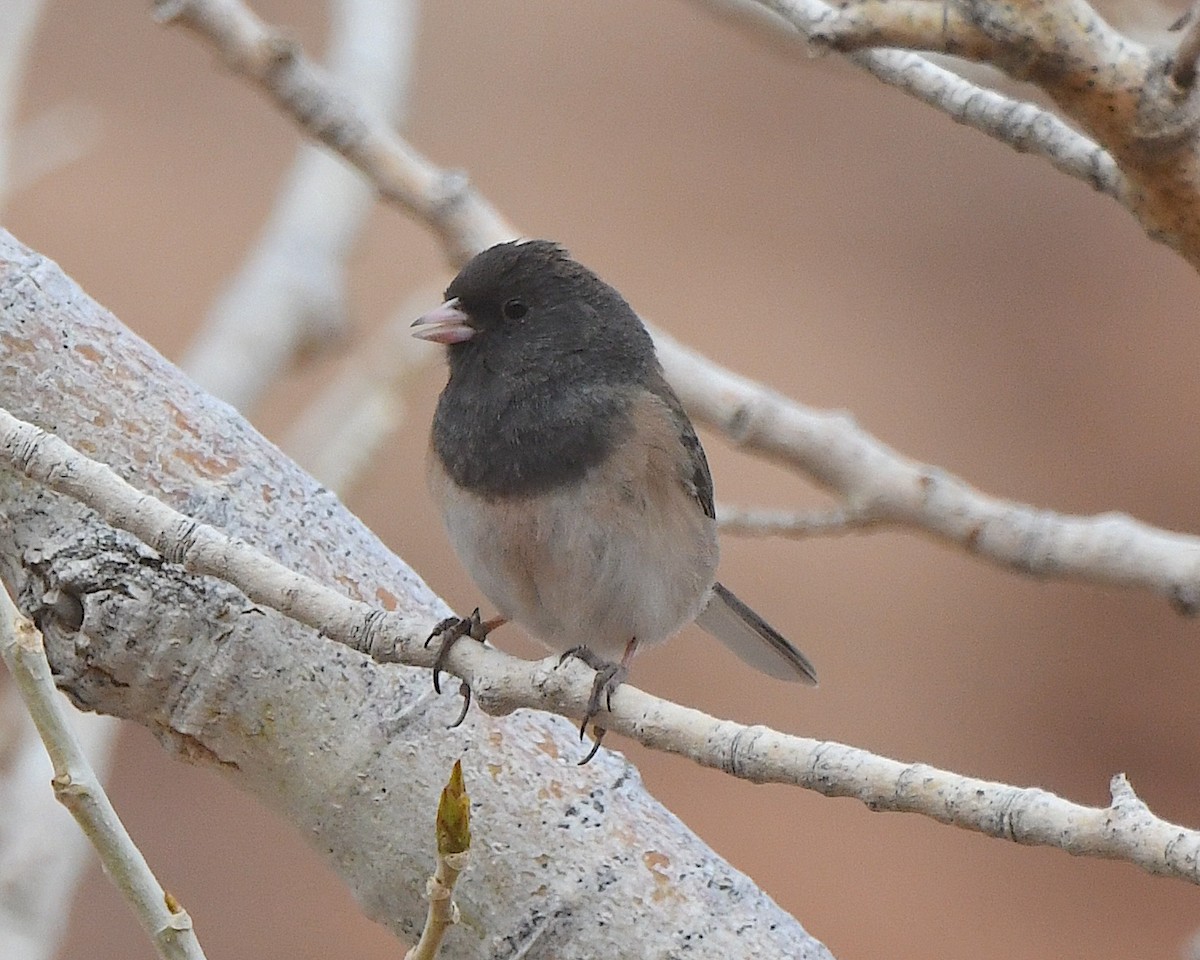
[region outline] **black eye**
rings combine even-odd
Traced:
[[[511,320],[519,319],[525,316],[528,312],[528,307],[526,303],[519,299],[510,299],[503,304],[502,311],[505,318]]]

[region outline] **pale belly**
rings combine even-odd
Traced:
[[[715,524],[670,476],[632,486],[628,477],[612,477],[612,468],[600,468],[569,489],[528,499],[485,501],[452,485],[435,461],[430,468],[431,489],[440,504],[452,544],[469,574],[501,615],[520,624],[555,652],[583,645],[607,660],[618,661],[630,639],[645,647],[667,638],[700,614],[714,581],[718,555]]]

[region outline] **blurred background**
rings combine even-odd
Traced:
[[[892,447],[956,473],[987,492],[1063,512],[1125,511],[1156,525],[1198,533],[1200,338],[1196,274],[1106,197],[939,115],[836,60],[781,56],[683,1],[437,0],[421,14],[407,136],[437,163],[461,168],[524,234],[559,239],[662,327],[733,368],[811,406],[845,409]],[[1160,816],[1200,827],[1200,628],[1148,593],[1019,577],[911,533],[887,532],[803,541],[725,539],[722,579],[805,649],[823,677],[816,692],[761,679],[694,630],[638,659],[633,683],[704,711],[1104,805],[1110,776],[1121,770]],[[177,360],[260,227],[299,141],[293,126],[187,33],[155,26],[145,5],[52,0],[44,11],[21,102],[20,119],[66,105],[96,125],[83,156],[12,195],[3,225],[46,255],[167,356]],[[733,864],[751,876],[840,958],[1180,958],[1200,925],[1198,890],[1124,865],[998,842],[910,816],[872,814],[856,802],[738,781],[609,737],[638,764],[652,792]],[[398,944],[359,914],[339,882],[293,832],[210,772],[171,762],[142,729],[129,729],[119,745],[112,797],[161,879],[191,913],[210,958],[395,958]],[[460,611],[480,599],[451,553],[423,488],[427,423],[445,374],[435,362],[408,384],[406,418],[369,474],[346,496],[352,508]],[[272,438],[406,294],[446,272],[436,240],[393,208],[378,207],[353,260],[351,338],[293,371],[251,417]],[[80,892],[63,957],[134,960],[153,955],[122,902],[94,866]],[[799,507],[828,502],[802,480],[705,436],[721,501]],[[320,6],[271,0],[254,8],[320,55],[328,29]],[[541,653],[511,629],[496,643],[527,656]]]

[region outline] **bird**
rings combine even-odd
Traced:
[[[596,671],[580,736],[626,677],[635,652],[666,640],[693,620],[747,663],[773,677],[816,685],[816,672],[806,656],[716,579],[719,552],[712,475],[697,433],[661,367],[652,338],[641,319],[620,293],[551,240],[517,240],[496,244],[472,257],[445,290],[445,302],[413,321],[414,337],[445,345],[449,375],[433,417],[426,479],[455,553],[498,615],[484,622],[478,608],[467,618],[451,617],[438,624],[426,643],[443,638],[434,669],[434,686],[451,645],[465,635],[481,640],[503,623],[515,621],[554,652],[583,660]],[[605,730],[593,723],[595,740],[585,764],[597,751]],[[470,688],[465,685],[462,721],[469,704]]]

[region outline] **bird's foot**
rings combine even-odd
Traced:
[[[436,693],[441,694],[440,675],[444,669],[449,654],[455,643],[463,637],[468,636],[480,642],[484,642],[491,631],[507,621],[499,617],[486,621],[481,620],[480,610],[477,606],[467,619],[454,616],[448,617],[437,624],[425,642],[426,649],[437,637],[442,639],[432,669],[432,682]],[[471,688],[465,680],[460,685],[460,693],[463,699],[462,709],[456,720],[450,724],[450,728],[458,727],[465,718],[471,702]]]
[[[584,739],[588,725],[601,710],[602,702],[605,710],[611,710],[611,697],[614,692],[626,678],[628,671],[627,663],[629,656],[624,657],[620,663],[614,663],[601,658],[584,645],[569,649],[562,654],[559,661],[560,665],[570,658],[581,660],[596,672],[583,720],[580,727],[580,740]],[[594,741],[591,749],[578,765],[585,765],[593,758],[600,748],[606,729],[597,724],[593,724]]]

